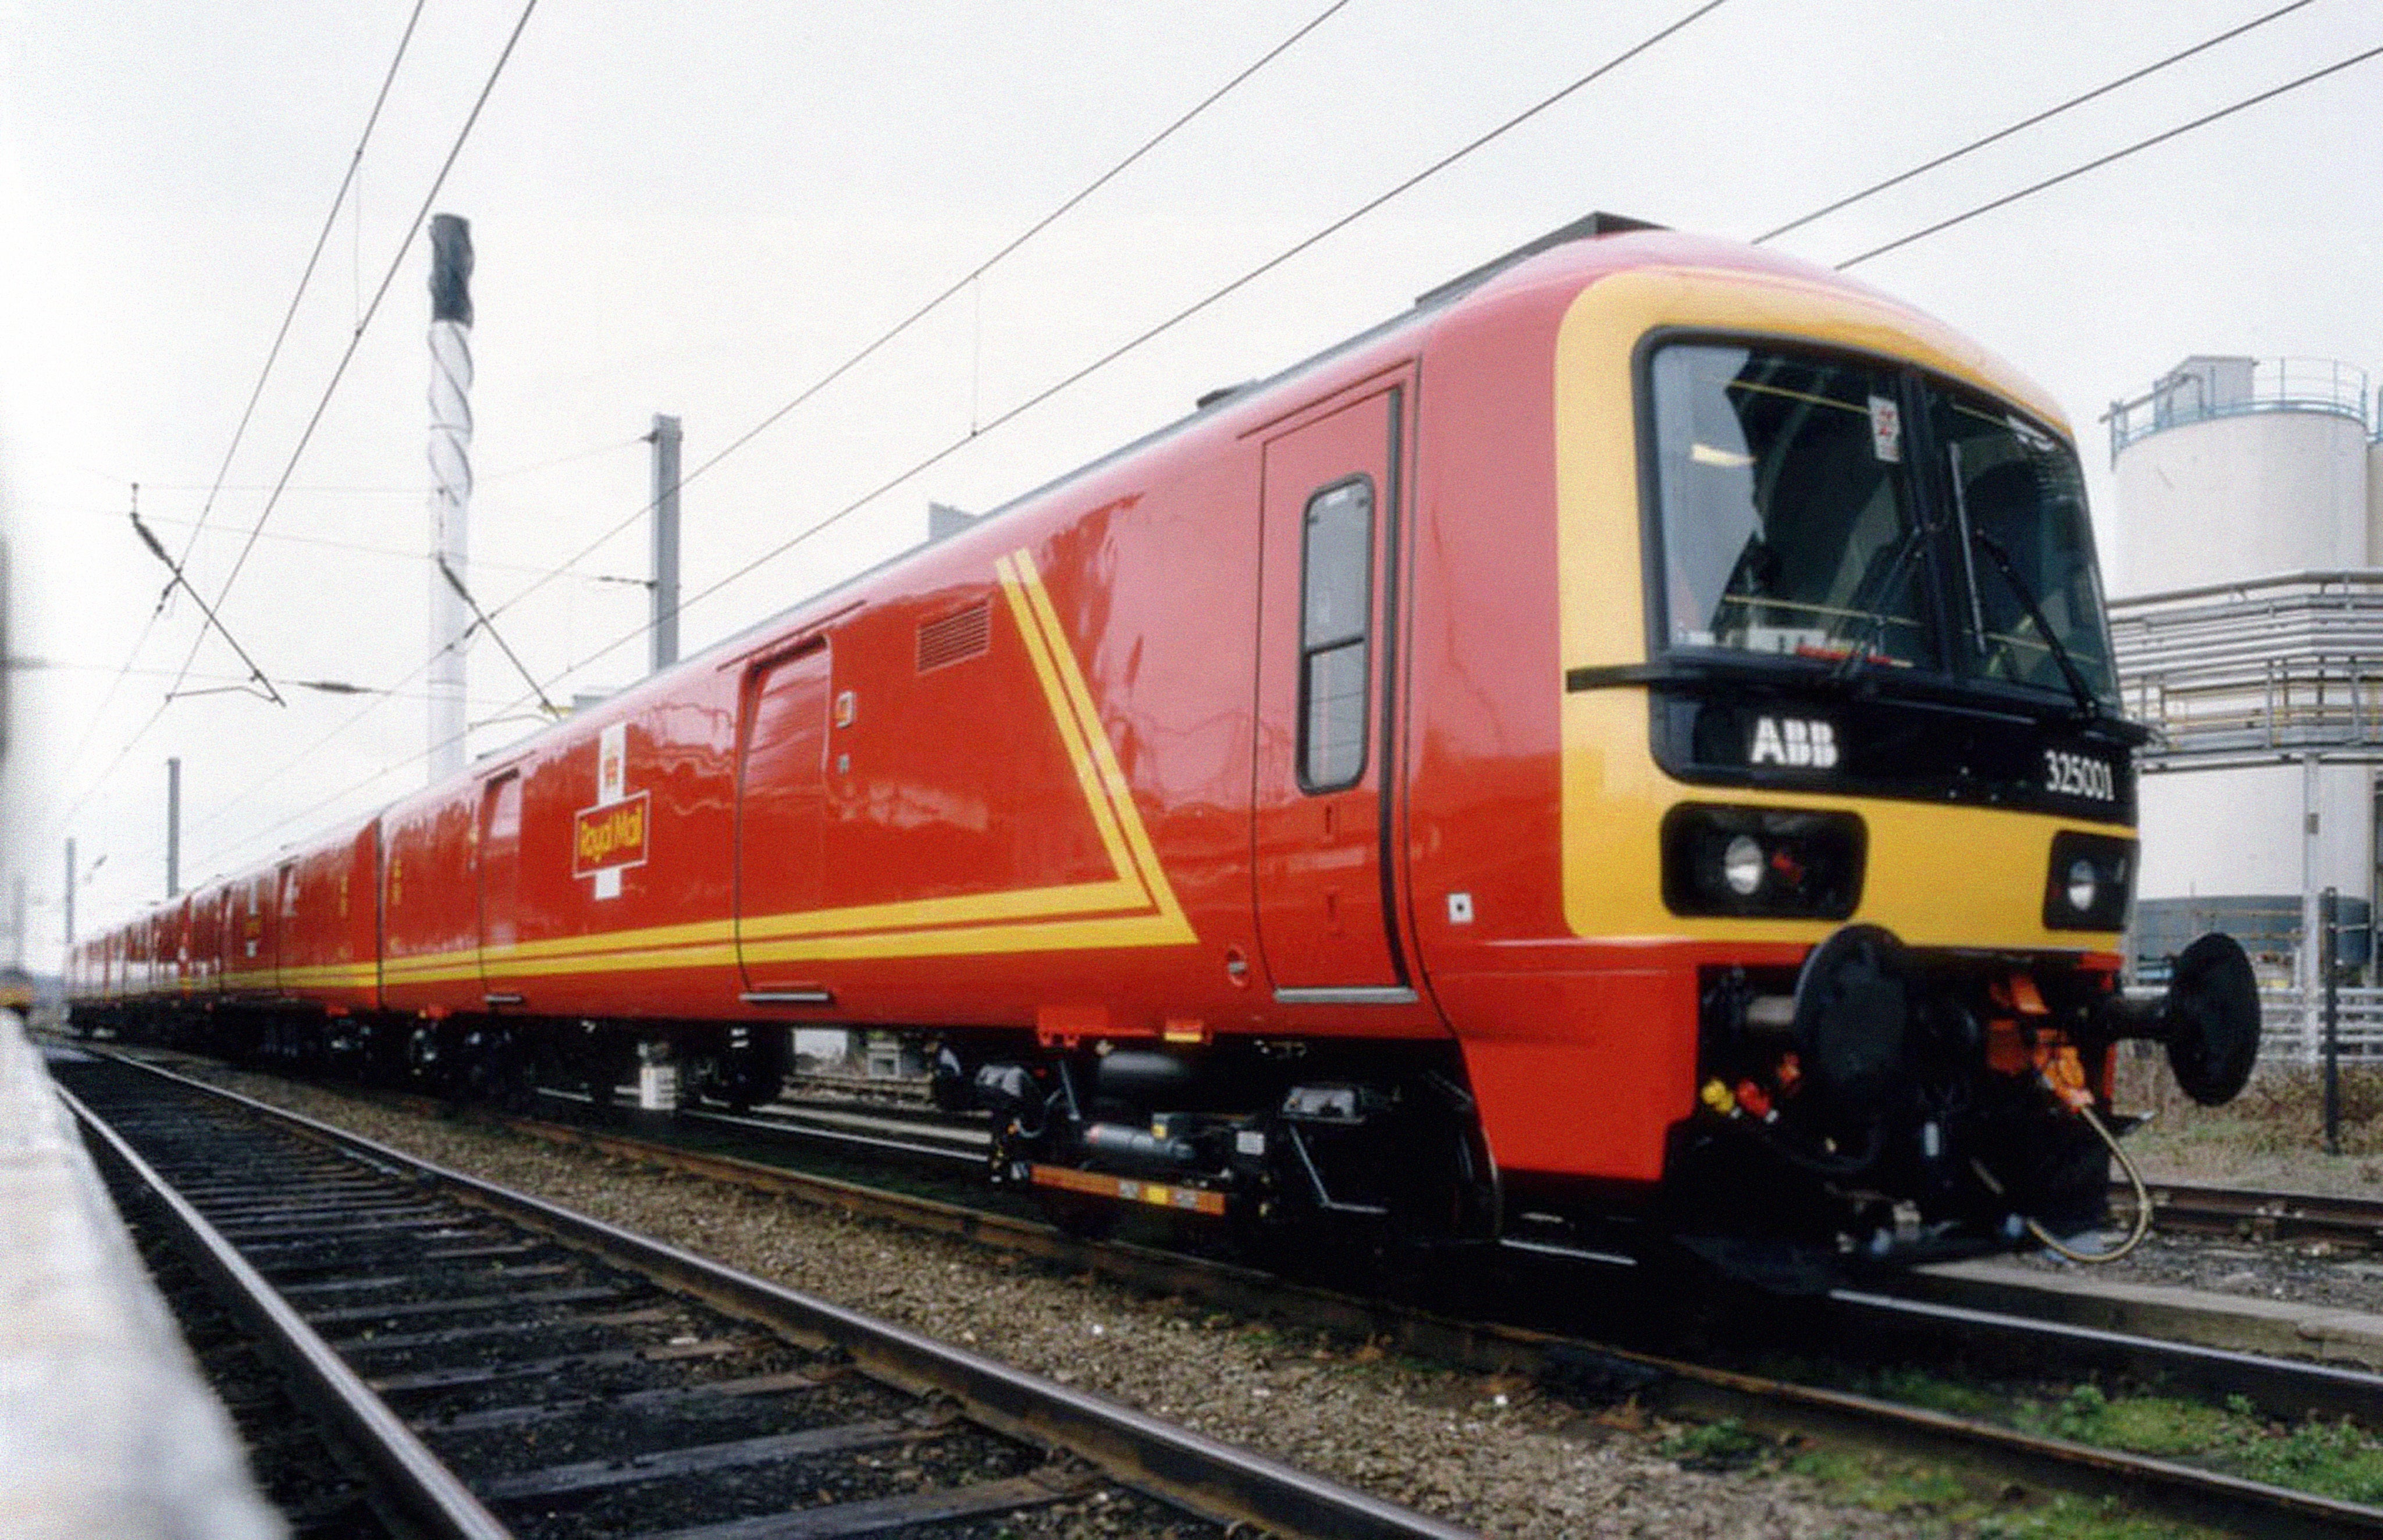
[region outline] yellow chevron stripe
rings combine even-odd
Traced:
[[[1044,696],[1114,870],[1121,880],[1132,867],[1132,857],[1118,826],[1111,788],[1104,784],[1100,766],[1086,744],[1085,721],[1067,684],[1067,674],[1074,671],[1074,659],[1063,638],[1056,648],[1051,637],[1058,632],[1056,617],[1049,612],[1047,592],[1039,607],[1033,598],[1043,588],[1037,573],[1029,587],[1030,558],[1022,551],[999,559],[995,565],[1012,616],[1024,641]],[[1105,735],[1095,719],[1092,725],[1105,747]]]
[[[1022,550],[1017,557],[1027,596],[1060,665],[1060,680],[1080,730],[1080,743],[1088,747],[1142,882],[1159,916],[1179,929],[1184,943],[1195,940],[1160,863],[1084,678],[1077,665],[1045,589]]]

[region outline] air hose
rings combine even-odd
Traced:
[[[2114,1263],[2131,1253],[2150,1233],[2155,1208],[2145,1182],[2118,1140],[2089,1104],[2075,1108],[2109,1149],[2130,1183],[2136,1214],[2126,1238],[2116,1247],[2097,1252],[2086,1252],[2064,1243],[2033,1217],[2024,1218],[2026,1228],[2045,1249],[2072,1263],[2095,1265]],[[1997,1196],[2006,1189],[1980,1162],[1972,1159],[1972,1169]]]

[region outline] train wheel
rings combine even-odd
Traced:
[[[403,1053],[406,1080],[418,1087],[436,1090],[442,1087],[447,1076],[447,1065],[438,1023],[426,1021],[416,1024],[407,1035]]]
[[[635,1038],[611,1030],[587,1028],[570,1044],[555,1051],[556,1063],[549,1066],[549,1078],[554,1083],[583,1092],[594,1109],[611,1109],[618,1101],[623,1084],[636,1082],[638,1073],[637,1045]]]
[[[534,1104],[536,1093],[527,1056],[519,1037],[509,1027],[481,1027],[466,1033],[461,1045],[463,1094],[508,1113],[525,1113]]]

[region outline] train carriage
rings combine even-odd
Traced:
[[[2117,982],[2134,859],[2132,728],[2120,718],[2075,450],[2052,402],[1973,343],[1865,287],[1772,254],[1599,217],[1426,296],[1410,314],[1111,455],[391,807],[340,844],[344,872],[377,860],[377,993],[364,979],[360,910],[341,920],[350,953],[287,958],[276,992],[419,1075],[488,1087],[537,1072],[608,1090],[640,1040],[673,1044],[694,1092],[738,1104],[775,1091],[791,1026],[870,1027],[915,1036],[945,1103],[991,1114],[997,1178],[1295,1230],[1348,1223],[1463,1241],[1531,1228],[1582,1245],[1624,1224],[1739,1263],[1764,1252],[1908,1257],[2075,1230],[2099,1215],[2115,1127],[2105,1115],[2111,1043],[2160,1037],[2194,1095],[2232,1095],[2256,1051],[2249,966],[2223,937],[2198,944],[2165,1003],[2129,1004]],[[323,934],[332,888],[285,866],[278,935]]]

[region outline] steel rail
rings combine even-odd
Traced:
[[[705,1123],[839,1144],[858,1149],[877,1150],[982,1167],[990,1157],[991,1140],[982,1137],[971,1140],[945,1137],[939,1142],[920,1142],[943,1133],[945,1127],[927,1120],[872,1114],[869,1118],[890,1127],[908,1122],[920,1131],[917,1139],[895,1137],[886,1132],[870,1132],[858,1126],[840,1126],[841,1122],[807,1106],[789,1105],[786,1111],[775,1115],[719,1113],[702,1109],[681,1109],[680,1114]]]
[[[1988,1468],[2019,1479],[2091,1497],[2112,1498],[2133,1507],[2150,1505],[2165,1516],[2216,1524],[2270,1540],[2287,1536],[2383,1533],[2383,1509],[2152,1458],[2019,1431],[1873,1398],[1692,1365],[1671,1365],[1667,1369],[1687,1387],[1686,1401],[1759,1424],[1820,1431],[1877,1442],[1880,1438],[1967,1469]]]
[[[442,1540],[506,1540],[512,1533],[440,1461],[212,1225],[111,1127],[71,1093],[59,1087],[56,1093],[107,1159],[155,1201],[178,1243],[194,1263],[217,1283],[224,1300],[291,1372],[301,1391],[325,1419],[337,1424],[351,1437],[409,1519]]]
[[[1999,1346],[2025,1361],[2084,1362],[2108,1369],[2192,1385],[2207,1391],[2243,1395],[2277,1416],[2346,1415],[2372,1421],[2383,1404],[2383,1375],[2365,1370],[2279,1357],[2098,1327],[2071,1321],[1878,1292],[1844,1288],[1832,1291],[1828,1299],[1863,1331],[1918,1329],[1936,1334],[1951,1331],[1975,1342]]]
[[[2148,1184],[2154,1198],[2155,1223],[2175,1223],[2179,1228],[2238,1233],[2246,1226],[2256,1239],[2322,1238],[2353,1243],[2366,1249],[2383,1248],[2383,1201],[2352,1197],[2276,1189],[2243,1189],[2204,1184],[2152,1181]]]
[[[947,1393],[990,1428],[1070,1449],[1124,1482],[1228,1523],[1251,1523],[1281,1534],[1331,1540],[1459,1540],[1474,1532],[1423,1515],[1125,1407],[721,1264],[537,1198],[437,1164],[328,1124],[144,1064],[147,1071],[308,1133],[570,1241],[622,1260],[636,1270],[737,1314],[799,1336],[835,1341],[864,1369],[903,1385]]]

